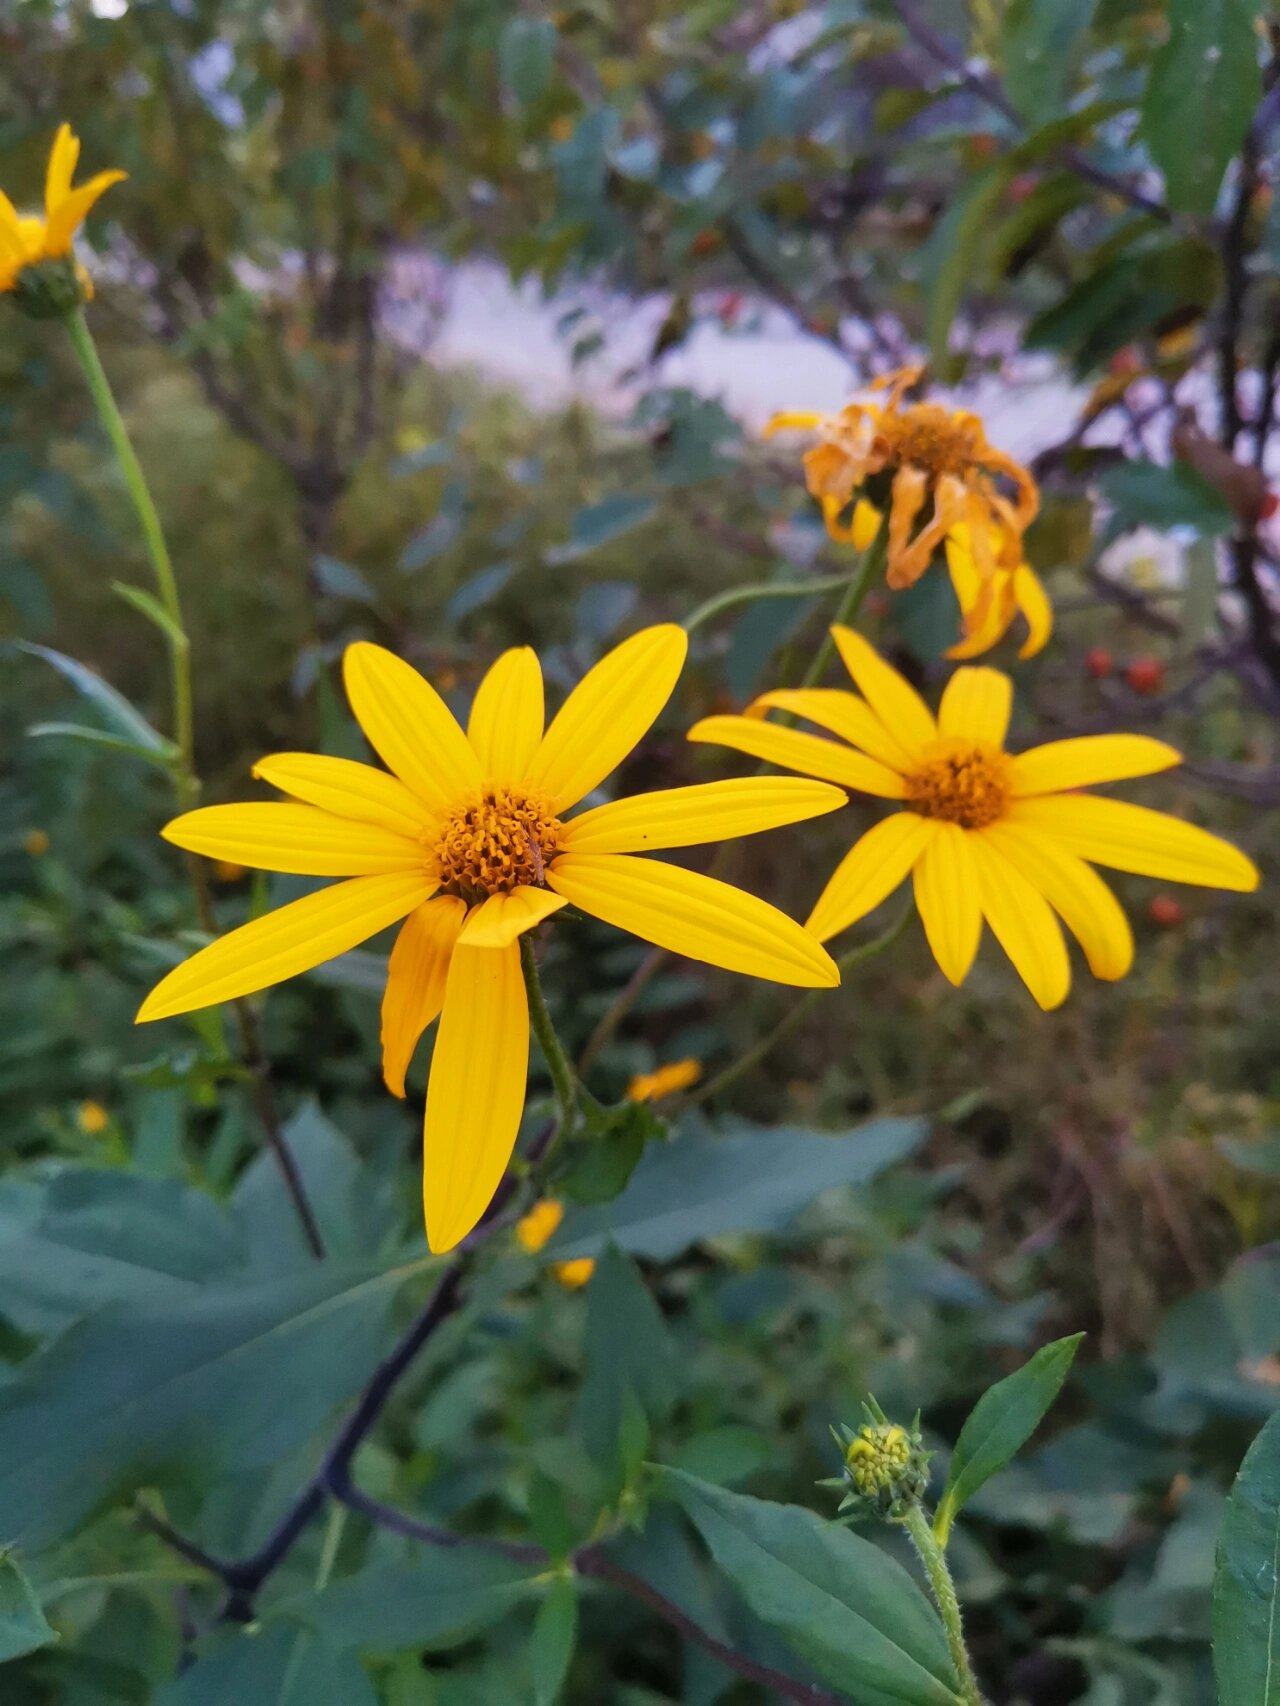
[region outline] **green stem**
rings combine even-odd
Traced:
[[[571,1063],[557,1035],[545,1001],[532,944],[527,933],[519,937],[521,965],[527,992],[531,1027],[550,1072],[559,1109],[561,1131],[571,1123],[578,1107],[578,1082]]]
[[[687,633],[691,633],[716,617],[723,611],[741,604],[767,599],[819,596],[846,586],[846,577],[841,574],[813,579],[752,584],[730,589],[705,601],[682,624]]]
[[[966,1706],[983,1706],[983,1699],[974,1675],[963,1633],[961,1612],[953,1581],[942,1550],[937,1541],[927,1516],[919,1505],[914,1505],[902,1520],[913,1542],[925,1571],[944,1626],[949,1649],[960,1682],[961,1696]]]
[[[844,595],[832,619],[832,625],[852,626],[873,584],[883,575],[888,549],[888,517],[882,522],[875,538],[863,554],[855,571],[848,581]],[[821,680],[835,653],[835,643],[829,628],[800,684],[801,689],[811,688]]]
[[[173,777],[181,805],[191,805],[200,789],[194,768],[194,724],[189,642],[183,621],[175,573],[155,506],[82,309],[77,309],[65,322],[103,426],[117,458],[136,511],[154,574],[160,603],[168,620],[165,635],[170,655],[175,744],[179,750]]]

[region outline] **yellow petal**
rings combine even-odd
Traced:
[[[968,843],[978,869],[982,910],[995,935],[1041,1009],[1050,1010],[1060,1005],[1070,989],[1070,966],[1061,929],[1047,901],[1014,863],[1005,858],[995,843],[978,834]]]
[[[816,412],[785,411],[774,414],[764,427],[762,435],[767,438],[781,431],[797,430],[808,431],[814,430],[821,426],[826,418],[821,414]]]
[[[522,886],[508,893],[492,895],[470,913],[459,939],[460,944],[473,948],[503,949],[515,942],[520,934],[536,926],[567,903],[563,898],[545,889]]]
[[[918,860],[935,831],[933,823],[914,814],[902,811],[882,820],[856,842],[837,867],[806,922],[806,928],[820,940],[826,942],[874,909],[902,882]]]
[[[22,262],[26,255],[19,214],[6,194],[0,190],[0,262],[9,261]]]
[[[475,1226],[490,1203],[513,1151],[525,1098],[529,1044],[528,1010],[518,944],[499,951],[455,947],[449,969],[444,1004],[432,1059],[425,1111],[423,1195],[427,1237],[432,1252],[453,1249]]]
[[[922,749],[937,738],[937,729],[933,716],[918,694],[898,672],[882,659],[866,639],[854,630],[837,624],[831,630],[844,663],[860,692],[910,759],[914,759]]]
[[[1006,820],[978,832],[1019,869],[1044,896],[1080,942],[1093,975],[1110,982],[1126,976],[1133,962],[1134,944],[1129,922],[1111,890],[1087,863],[1058,846],[1052,838]]]
[[[1053,630],[1053,613],[1051,604],[1040,578],[1024,563],[1014,573],[1014,591],[1017,607],[1028,623],[1028,635],[1017,655],[1022,659],[1027,659],[1039,653],[1051,637]]]
[[[553,887],[585,912],[669,951],[737,972],[799,987],[835,987],[840,976],[828,953],[800,925],[760,899],[723,882],[666,863],[617,854],[565,854],[555,861],[547,878]]]
[[[1062,847],[1096,864],[1161,879],[1244,892],[1255,890],[1260,880],[1257,868],[1248,857],[1226,841],[1170,815],[1109,798],[1080,794],[1068,796],[1047,796],[1010,802],[1008,821],[1045,832]]]
[[[511,782],[522,778],[538,747],[544,733],[544,700],[543,679],[538,658],[530,647],[517,647],[504,652],[488,670],[477,691],[470,714],[467,734],[487,776]]]
[[[809,734],[779,726],[754,717],[721,715],[700,720],[688,731],[687,740],[720,744],[793,770],[883,798],[900,799],[906,795],[902,777],[875,760],[847,746]]]
[[[418,839],[430,835],[437,826],[421,799],[399,779],[364,763],[309,753],[279,753],[264,758],[253,766],[252,775],[296,798],[343,817],[379,825],[400,835]]]
[[[931,950],[946,978],[959,987],[972,965],[980,939],[982,918],[979,898],[978,875],[965,830],[956,825],[939,821],[914,868],[914,893]]]
[[[421,842],[397,834],[378,825],[337,816],[307,804],[256,802],[198,808],[168,823],[161,833],[166,840],[185,850],[263,870],[321,876],[353,876],[395,871],[425,871],[427,861]]]
[[[391,952],[381,1014],[382,1074],[389,1090],[399,1098],[405,1096],[405,1076],[417,1042],[442,1009],[450,958],[468,909],[463,901],[453,896],[436,896],[411,913],[401,928]]]
[[[47,253],[54,257],[65,255],[69,251],[75,232],[104,193],[127,176],[123,171],[113,170],[99,173],[78,189],[71,191],[47,221],[45,244]]]
[[[1010,787],[1013,798],[1048,794],[1156,773],[1180,764],[1183,755],[1164,742],[1142,735],[1115,734],[1070,738],[1041,745],[1013,758],[1010,767]]]
[[[347,646],[343,661],[344,680],[352,709],[368,740],[396,775],[439,816],[480,786],[484,779],[481,765],[470,743],[442,699],[416,669],[386,649],[363,641]]]
[[[169,973],[143,1002],[136,1022],[155,1020],[198,1009],[259,991],[321,964],[353,948],[405,916],[427,899],[435,884],[423,873],[395,873],[353,878],[290,903],[219,938]]]
[[[45,200],[46,216],[51,219],[56,209],[69,193],[80,151],[80,142],[73,134],[69,123],[63,122],[57,131],[51,150],[46,173]]]
[[[639,795],[597,807],[570,821],[560,839],[564,849],[574,852],[627,853],[690,846],[750,834],[816,817],[845,805],[847,796],[840,790],[823,783],[797,779],[768,777],[726,780]]]
[[[965,667],[955,671],[948,682],[940,702],[938,724],[940,733],[945,737],[958,737],[1002,749],[1012,707],[1012,682],[1006,674],[987,667]]]
[[[685,631],[673,623],[643,629],[606,654],[573,690],[550,725],[527,771],[527,783],[547,796],[554,810],[560,811],[577,802],[609,775],[643,738],[669,699],[684,663],[688,643]]]
[[[851,525],[851,542],[857,550],[864,551],[873,543],[879,531],[882,520],[881,511],[866,499],[860,499],[855,507]]]
[[[893,770],[904,772],[914,768],[911,756],[864,701],[845,689],[778,689],[759,696],[747,707],[746,716],[760,717],[772,707],[803,718],[829,730]]]

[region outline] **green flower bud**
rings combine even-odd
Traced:
[[[42,320],[65,318],[81,306],[88,298],[84,275],[70,256],[47,259],[21,267],[8,294],[15,306],[31,318]]]
[[[843,1478],[837,1484],[848,1489],[839,1509],[899,1521],[923,1498],[928,1489],[930,1453],[924,1451],[918,1415],[910,1428],[889,1421],[873,1400],[866,1408],[868,1421],[855,1431],[842,1425],[839,1431],[831,1430],[843,1456]]]

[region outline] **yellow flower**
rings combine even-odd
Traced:
[[[487,1207],[512,1152],[524,1100],[530,1029],[518,938],[567,903],[660,947],[731,970],[801,987],[834,987],[839,972],[812,935],[767,903],[719,880],[636,853],[700,844],[800,821],[838,807],[841,794],[820,784],[752,778],[666,790],[563,815],[603,781],[646,733],[672,693],[688,647],[682,628],[667,624],[641,631],[604,656],[573,691],[544,733],[542,670],[530,648],[515,648],[499,658],[479,686],[465,733],[426,679],[392,653],[363,641],[347,647],[343,670],[352,711],[392,774],[351,761],[294,752],[267,757],[253,771],[294,801],[207,807],[168,824],[164,836],[185,849],[261,869],[350,878],[252,921],[206,947],[163,979],[140,1009],[139,1021],[164,1018],[261,990],[343,953],[403,919],[392,954],[382,1012],[383,1071],[388,1087],[401,1096],[410,1055],[427,1026],[440,1016],[427,1093],[424,1134],[424,1207],[430,1248],[447,1251],[467,1235]]]
[[[77,1123],[81,1131],[87,1135],[100,1135],[110,1123],[110,1116],[106,1108],[96,1100],[85,1100],[79,1105],[76,1115]]]
[[[587,1284],[595,1269],[596,1264],[594,1259],[589,1257],[580,1257],[553,1264],[551,1270],[553,1275],[561,1285],[570,1290],[579,1289]]]
[[[690,1087],[698,1082],[702,1075],[702,1065],[695,1059],[688,1058],[657,1067],[653,1072],[634,1076],[626,1090],[626,1099],[636,1102],[656,1101]]]
[[[34,858],[42,857],[50,851],[51,841],[47,832],[41,828],[29,828],[22,837],[23,850],[30,856]]]
[[[1033,630],[1023,655],[1038,651],[1048,637],[1048,603],[1039,582],[1023,560],[1022,535],[1038,511],[1038,491],[1029,471],[989,443],[979,416],[933,403],[904,403],[904,395],[920,378],[920,368],[905,368],[876,382],[872,389],[887,392],[885,402],[851,402],[834,416],[791,412],[775,415],[766,428],[766,435],[789,428],[817,432],[819,441],[804,456],[807,488],[820,503],[829,535],[864,550],[876,535],[884,508],[889,514],[887,582],[898,590],[916,583],[944,543],[966,630],[963,655],[972,655],[996,642],[1009,627],[1015,609],[1023,609]]]
[[[13,290],[23,269],[45,261],[69,257],[75,233],[103,193],[128,175],[118,170],[103,171],[75,190],[71,184],[81,146],[66,122],[57,131],[47,167],[44,214],[20,215],[6,195],[0,190],[0,294]]]
[[[746,716],[713,716],[695,725],[688,738],[718,743],[870,795],[902,802],[905,809],[879,823],[857,842],[834,872],[806,924],[824,942],[872,911],[909,875],[931,950],[949,981],[961,985],[975,958],[984,917],[1040,1006],[1053,1009],[1069,993],[1070,969],[1059,917],[1079,940],[1094,976],[1118,980],[1130,969],[1134,946],[1129,924],[1113,894],[1085,861],[1156,878],[1240,891],[1254,890],[1260,877],[1252,861],[1228,843],[1172,816],[1077,789],[1166,770],[1181,761],[1175,749],[1144,735],[1112,734],[1059,740],[1014,756],[1003,750],[1013,691],[1009,676],[989,668],[958,668],[947,683],[936,720],[911,686],[857,632],[837,626],[832,633],[861,697],[842,690],[774,691],[757,700]],[[762,720],[771,707],[802,717],[840,737],[840,743]]]
[[[515,1236],[522,1249],[529,1254],[536,1254],[543,1249],[558,1228],[563,1218],[563,1207],[555,1198],[540,1199],[520,1220],[515,1227]]]

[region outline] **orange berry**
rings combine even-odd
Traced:
[[[969,150],[972,157],[976,160],[986,160],[991,158],[998,152],[998,142],[995,136],[988,132],[981,132],[971,136],[969,140]]]
[[[696,256],[704,258],[716,252],[721,244],[719,233],[711,229],[704,229],[695,234],[691,245],[692,253]]]
[[[1148,914],[1151,922],[1161,929],[1176,929],[1185,921],[1185,911],[1180,901],[1172,895],[1162,893],[1152,897],[1148,905]]]
[[[1089,649],[1085,655],[1085,669],[1089,676],[1098,680],[1107,678],[1113,673],[1114,660],[1110,651],[1106,647],[1097,646]]]
[[[1161,691],[1165,683],[1165,666],[1159,659],[1148,655],[1132,659],[1125,672],[1125,678],[1130,688],[1136,693],[1146,696],[1155,694]]]
[[[1111,374],[1120,377],[1136,374],[1142,368],[1142,360],[1138,351],[1131,344],[1115,352],[1109,360],[1108,367]]]

